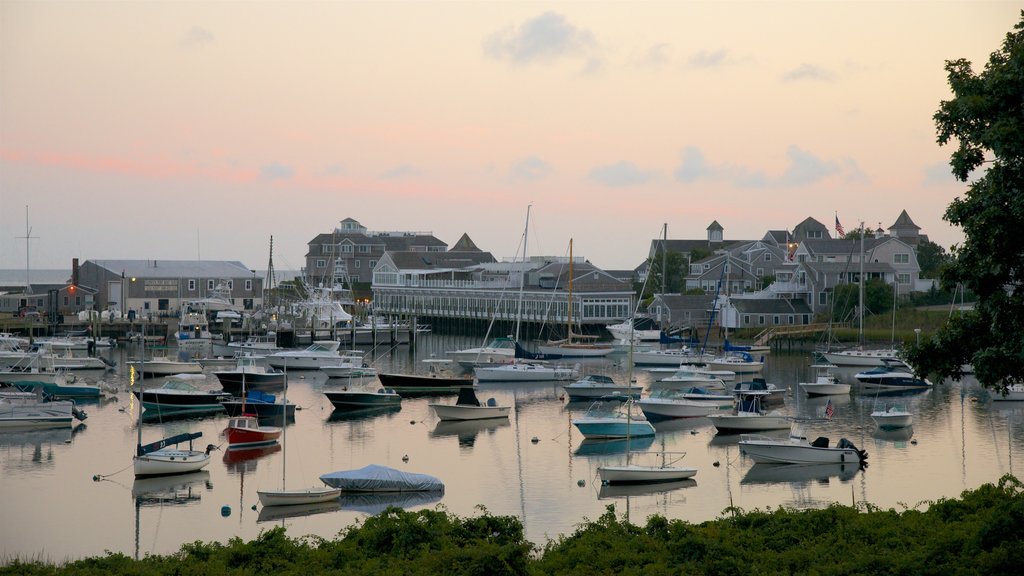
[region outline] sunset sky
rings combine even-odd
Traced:
[[[848,231],[859,223],[889,227],[904,208],[931,239],[948,248],[963,236],[941,219],[948,202],[966,189],[948,174],[949,147],[937,146],[932,115],[949,93],[943,68],[946,59],[968,58],[978,72],[1020,18],[1020,2],[246,2],[0,2],[0,268],[24,268],[26,205],[31,228],[31,267],[70,268],[71,259],[227,259],[264,269],[272,234],[277,268],[299,269],[309,240],[351,216],[372,230],[427,230],[452,245],[463,232],[498,258],[515,255],[529,203],[533,204],[529,253],[563,256],[572,237],[576,253],[608,269],[633,268],[645,259],[650,241],[667,221],[670,238],[702,238],[713,219],[723,224],[726,239],[758,239],[769,229],[789,229],[810,215],[832,228],[835,214]]]

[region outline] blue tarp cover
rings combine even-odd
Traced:
[[[322,475],[319,479],[328,486],[346,491],[367,492],[444,491],[444,484],[436,477],[424,474],[410,473],[379,465],[369,465],[360,469],[339,471]]]

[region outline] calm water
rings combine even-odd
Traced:
[[[0,558],[41,558],[57,561],[114,551],[134,556],[172,553],[185,542],[251,539],[270,526],[285,525],[292,536],[311,534],[329,537],[390,502],[371,498],[351,499],[288,517],[258,509],[257,489],[316,486],[321,473],[376,464],[435,475],[447,484],[440,501],[391,501],[414,508],[440,506],[462,516],[474,515],[479,504],[493,514],[519,516],[534,544],[572,531],[583,518],[597,518],[610,503],[636,523],[655,513],[696,522],[717,518],[726,508],[817,507],[866,501],[883,508],[913,507],[997,480],[1005,472],[1022,477],[1024,454],[1024,403],[992,403],[976,382],[944,383],[927,392],[903,398],[916,417],[913,430],[880,433],[868,416],[876,400],[872,394],[833,398],[837,413],[831,421],[807,429],[807,436],[847,437],[870,454],[868,469],[859,471],[812,468],[760,468],[738,453],[736,436],[718,436],[706,418],[659,424],[656,438],[633,442],[631,448],[649,453],[640,458],[658,458],[661,452],[687,452],[682,462],[699,470],[694,482],[649,487],[602,488],[595,478],[598,465],[624,462],[625,442],[586,444],[569,421],[587,408],[565,402],[559,383],[483,384],[477,396],[515,404],[510,419],[470,423],[439,423],[427,406],[431,398],[404,399],[400,412],[334,415],[322,391],[346,385],[344,380],[327,380],[317,372],[292,372],[288,396],[302,408],[286,432],[286,444],[240,456],[217,451],[206,471],[182,477],[135,481],[130,466],[136,442],[136,404],[126,391],[85,407],[90,418],[70,429],[0,434]],[[767,381],[790,388],[783,410],[792,415],[812,416],[820,414],[826,400],[810,400],[798,392],[796,382],[811,378],[809,352],[769,354],[766,370]],[[479,339],[422,334],[413,359],[406,348],[376,354],[374,364],[382,370],[407,370],[429,355],[479,344]],[[143,424],[144,443],[184,431],[203,431],[202,443],[220,444],[225,415]],[[580,362],[584,371],[624,377],[623,357]],[[102,379],[124,391],[124,362],[138,352],[123,348],[109,352],[119,368]],[[650,381],[650,374],[638,369],[635,375],[642,384]],[[208,376],[208,387],[218,388],[215,376]]]

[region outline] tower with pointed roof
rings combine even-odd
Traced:
[[[893,225],[888,228],[890,235],[903,241],[904,242],[913,246],[917,246],[921,241],[920,227],[915,224],[910,217],[905,209],[903,209]]]

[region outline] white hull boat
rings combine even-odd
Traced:
[[[79,411],[77,417],[74,404],[70,401],[57,401],[43,402],[36,394],[24,392],[5,392],[0,394],[0,428],[45,428],[62,426],[71,424],[73,418],[84,419],[84,414]]]
[[[885,360],[893,360],[897,359],[897,352],[893,349],[853,349],[851,350],[845,350],[825,352],[821,353],[822,357],[831,364],[839,366],[862,366],[871,367],[884,365]]]
[[[266,356],[265,360],[268,365],[274,368],[285,369],[310,370],[317,370],[325,366],[338,366],[346,361],[339,353],[340,342],[332,341],[316,341],[304,350],[298,351],[283,351],[272,354]]]
[[[441,421],[455,421],[478,420],[494,418],[507,418],[511,408],[510,406],[484,405],[479,406],[461,405],[452,405],[431,403],[429,406],[435,413]],[[462,390],[469,390],[469,388],[465,388]]]
[[[900,405],[892,404],[882,409],[873,411],[871,417],[878,427],[884,430],[891,430],[909,427],[913,424],[913,415]]]
[[[135,457],[134,462],[134,473],[136,477],[181,474],[201,470],[209,463],[210,457],[207,452],[194,450],[186,450],[174,448],[164,448],[159,450]]]
[[[303,489],[281,490],[258,490],[257,492],[261,505],[265,507],[280,506],[291,506],[315,504],[333,501],[338,499],[341,493],[340,489],[332,488],[326,487],[312,487]]]
[[[604,375],[592,374],[570,384],[562,386],[571,401],[584,400],[592,400],[606,396],[618,394],[618,395],[639,397],[643,390],[643,386],[635,385],[617,384],[609,377]]]
[[[650,422],[655,421],[682,418],[694,418],[707,416],[718,411],[720,407],[715,403],[684,398],[680,393],[673,393],[668,390],[663,393],[640,399],[636,402]]]
[[[851,388],[850,384],[840,382],[833,372],[836,366],[831,364],[814,364],[810,367],[816,370],[815,382],[803,382],[799,383],[800,388],[809,396],[815,396],[838,395],[849,394]]]
[[[719,432],[729,433],[785,429],[790,428],[791,423],[788,417],[778,412],[765,413],[759,412],[745,412],[742,411],[730,414],[712,414],[708,416],[712,423]]]
[[[548,381],[568,380],[577,377],[578,369],[561,366],[554,367],[533,363],[514,363],[497,366],[478,367],[473,370],[478,381],[503,382]]]
[[[1008,385],[1007,392],[1005,395],[999,392],[993,391],[989,393],[993,401],[1024,401],[1024,384],[1018,383]]]
[[[723,357],[718,357],[706,363],[708,370],[726,370],[731,371],[739,375],[753,375],[762,374],[764,367],[764,361],[759,361],[749,360],[732,356],[727,356]]]
[[[693,364],[701,364],[713,359],[710,355],[702,355],[688,348],[678,349],[642,351],[632,353],[634,364],[639,365],[674,366],[678,367],[682,365]]]
[[[130,361],[126,363],[130,366],[133,367],[138,371],[144,370],[147,376],[165,376],[179,374],[201,374],[203,370],[202,365],[196,361],[183,361],[173,360],[167,357],[155,357],[144,362],[136,361]]]
[[[867,453],[859,450],[845,438],[840,440],[837,444],[830,446],[827,438],[821,437],[810,443],[797,431],[784,440],[760,435],[744,435],[739,444],[741,454],[747,455],[756,463],[797,464],[862,463],[867,457]]]
[[[510,338],[497,338],[486,346],[446,352],[447,356],[452,360],[461,364],[465,362],[471,365],[478,364],[499,364],[513,362],[515,355],[515,342]]]
[[[670,482],[691,478],[696,475],[698,469],[685,467],[661,466],[647,466],[632,464],[617,466],[600,466],[598,470],[602,483],[609,484],[632,484]]]
[[[566,358],[594,358],[607,356],[615,351],[614,346],[607,344],[567,343],[539,345],[537,348],[539,353],[547,355],[560,356]]]

